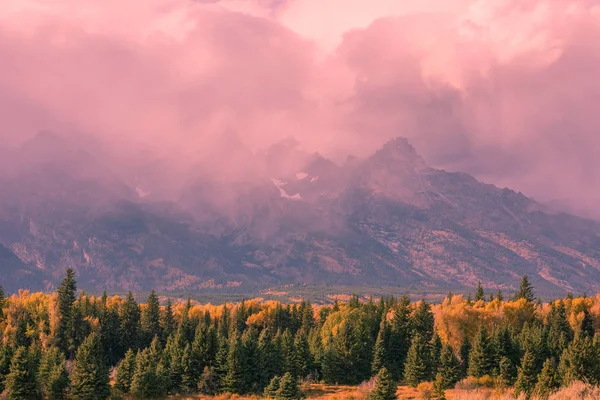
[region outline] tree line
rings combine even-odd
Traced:
[[[162,306],[156,292],[150,292],[145,303],[139,305],[131,292],[124,298],[116,296],[93,297],[78,291],[74,272],[69,269],[58,290],[50,294],[22,291],[6,299],[0,287],[0,391],[9,399],[60,399],[159,398],[174,394],[254,393],[277,399],[296,399],[300,397],[299,381],[354,385],[376,377],[371,397],[375,400],[394,399],[397,384],[417,386],[423,382],[432,382],[438,399],[464,377],[493,381],[496,386],[515,387],[516,392],[543,397],[562,386],[580,379],[597,385],[600,380],[600,341],[596,333],[600,303],[596,298],[570,296],[545,304],[535,300],[533,290],[526,276],[514,298],[504,300],[501,291],[486,297],[480,284],[474,298],[450,294],[440,306],[423,301],[412,303],[407,296],[360,300],[356,295],[331,305],[315,306],[306,301],[296,304],[252,300],[219,306],[195,305],[190,301],[174,304],[168,298]]]

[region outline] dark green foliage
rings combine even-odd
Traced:
[[[460,378],[461,373],[460,368],[460,363],[454,352],[454,351],[450,345],[446,344],[443,348],[441,353],[439,366],[437,371],[438,371],[436,378],[440,376],[442,387],[445,389],[453,387]]]
[[[404,296],[392,307],[393,317],[390,323],[389,337],[387,345],[387,358],[389,371],[394,379],[398,380],[403,376],[404,370],[404,366],[411,341],[412,336],[411,317],[411,304],[408,296]]]
[[[404,379],[409,386],[415,387],[420,383],[426,380],[428,376],[428,366],[427,366],[429,351],[427,344],[422,336],[417,332],[412,339],[411,346],[408,352],[404,373]]]
[[[534,355],[528,350],[522,358],[521,365],[518,369],[518,373],[517,378],[515,385],[515,395],[518,396],[523,393],[527,396],[531,395],[536,384],[537,374]]]
[[[123,393],[127,393],[130,391],[136,367],[136,356],[132,349],[129,349],[125,355],[125,357],[120,363],[117,368],[117,371],[115,379],[115,388],[119,391]]]
[[[469,376],[478,377],[491,374],[494,360],[494,353],[485,327],[482,327],[479,331],[469,355],[468,374]]]
[[[411,324],[413,331],[418,333],[424,338],[425,342],[429,342],[433,338],[434,332],[434,317],[432,312],[431,305],[424,300],[422,300],[417,307],[412,316],[411,320]]]
[[[80,347],[78,348],[71,376],[71,398],[79,400],[95,400],[106,399],[110,395],[109,376],[109,370],[105,363],[105,358],[101,341],[100,336],[94,333],[87,337]]]
[[[445,386],[445,380],[442,375],[438,373],[435,378],[433,384],[433,390],[432,394],[434,399],[440,400],[444,400],[446,399],[445,395],[445,391],[447,388]]]
[[[467,375],[469,363],[469,355],[471,351],[471,344],[468,338],[466,336],[461,344],[459,355],[460,353],[461,371],[461,376],[463,377]]]
[[[478,281],[478,285],[475,294],[475,301],[484,301],[484,291],[481,285],[481,281]]]
[[[169,377],[169,373],[167,369],[161,361],[161,352],[157,340],[153,340],[152,345],[148,348],[137,353],[136,360],[136,368],[132,380],[130,392],[137,397],[144,398],[158,398],[163,396],[167,393],[167,389]]]
[[[211,396],[215,395],[218,391],[219,387],[218,378],[214,371],[211,367],[205,367],[199,380],[198,387],[198,391],[202,394],[206,395]]]
[[[269,384],[265,387],[264,392],[264,396],[268,398],[275,398],[279,389],[280,385],[281,377],[279,376],[275,376],[270,380]]]
[[[66,270],[66,274],[58,290],[58,312],[59,316],[56,337],[58,347],[65,353],[71,356],[75,354],[75,346],[74,339],[75,331],[74,308],[73,306],[76,299],[76,281],[74,271],[70,268]]]
[[[41,399],[41,394],[37,382],[37,362],[34,355],[26,347],[19,347],[15,352],[10,365],[10,370],[5,382],[6,392],[8,400],[28,400]]]
[[[559,365],[559,375],[564,386],[576,380],[586,381],[596,385],[600,380],[600,366],[598,361],[599,347],[597,340],[584,336],[580,335],[572,341],[562,354]]]
[[[118,310],[115,308],[109,309],[107,305],[107,295],[104,291],[101,302],[99,319],[101,328],[100,331],[101,340],[103,345],[104,352],[110,365],[114,365],[122,358],[124,354],[121,348],[120,325]]]
[[[295,369],[298,378],[304,378],[311,372],[313,363],[309,345],[308,339],[303,329],[296,334],[294,342],[294,359]]]
[[[393,400],[397,399],[396,393],[397,387],[387,369],[384,366],[378,373],[376,377],[375,387],[373,389],[370,396],[370,400]]]
[[[162,335],[160,323],[160,305],[159,300],[154,290],[152,290],[148,296],[145,306],[142,311],[141,316],[141,336],[142,346],[144,347],[149,346],[154,337],[161,337]]]
[[[503,387],[508,387],[513,385],[517,372],[516,368],[513,362],[507,357],[501,357],[499,364],[499,372],[498,377],[500,382]]]
[[[559,387],[559,382],[557,379],[556,363],[555,363],[554,359],[547,359],[544,364],[541,372],[538,377],[538,381],[535,387],[534,391],[534,395],[541,399],[547,399],[549,395]]]
[[[516,300],[520,299],[524,299],[529,302],[533,302],[535,298],[533,290],[533,287],[529,281],[529,278],[525,275],[523,275],[519,290],[515,295]]]
[[[373,374],[377,374],[381,369],[388,366],[388,357],[387,346],[389,342],[390,334],[390,330],[385,320],[384,319],[381,323],[377,338],[375,344],[373,359],[371,370]]]
[[[120,318],[120,328],[121,348],[125,351],[132,349],[136,350],[139,346],[140,342],[139,338],[140,324],[140,309],[132,293],[129,292],[124,303],[121,307],[119,318]]]
[[[45,397],[51,399],[65,399],[69,383],[69,377],[66,368],[66,363],[65,358],[61,351],[56,347],[51,347],[44,352],[41,359],[38,374],[38,380],[40,384],[41,390]]]
[[[235,331],[234,331],[229,341],[229,348],[226,367],[226,374],[223,379],[222,385],[224,390],[228,392],[242,394],[247,392],[249,388],[249,384],[247,376],[248,372],[246,355],[239,334]]]
[[[276,392],[275,399],[280,400],[300,400],[300,393],[297,380],[291,373],[287,372],[281,378],[279,382],[279,387]]]
[[[172,303],[170,299],[167,299],[167,303],[163,312],[161,313],[159,322],[162,335],[161,339],[163,344],[166,343],[168,337],[175,333],[176,329],[176,322],[173,314],[172,307]]]
[[[547,318],[548,329],[549,327],[547,339],[548,349],[552,357],[559,357],[573,338],[573,332],[567,319],[566,310],[563,301],[561,300],[553,304]]]
[[[4,392],[5,384],[5,379],[9,372],[12,358],[14,352],[12,347],[7,344],[1,344],[0,347],[0,393]]]
[[[594,324],[591,314],[587,308],[585,308],[583,312],[584,314],[580,327],[580,335],[585,336],[592,338],[593,337],[595,333]]]
[[[442,346],[441,338],[435,333],[429,345],[430,347],[430,351],[427,360],[428,372],[428,376],[429,380],[433,380],[438,372],[438,368],[440,364],[440,360],[443,344]]]

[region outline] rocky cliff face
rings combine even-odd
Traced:
[[[394,139],[367,159],[350,159],[340,166],[317,154],[308,154],[291,138],[257,154],[238,150],[249,167],[228,169],[227,174],[189,172],[189,178],[176,195],[155,196],[124,177],[94,155],[45,133],[10,155],[16,160],[0,178],[0,282],[11,290],[21,286],[40,288],[55,286],[67,266],[77,269],[81,286],[88,289],[189,290],[230,287],[242,290],[286,282],[324,284],[417,286],[438,287],[475,286],[480,279],[485,286],[510,289],[527,273],[541,290],[595,291],[600,283],[600,223],[553,211],[519,193],[482,183],[466,174],[431,169],[405,139]],[[136,171],[136,180],[150,184],[157,170],[144,177],[142,168]]]

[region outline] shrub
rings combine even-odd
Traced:
[[[424,400],[428,400],[433,399],[433,384],[430,382],[422,382],[417,386],[417,390],[419,398],[420,399]]]

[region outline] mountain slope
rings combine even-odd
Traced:
[[[485,287],[515,288],[522,274],[529,274],[540,291],[594,290],[600,282],[600,223],[552,211],[519,193],[479,182],[468,174],[447,172],[429,167],[405,138],[392,140],[370,157],[351,160],[340,167],[320,155],[307,153],[291,138],[255,155],[238,146],[236,154],[252,166],[227,170],[227,174],[188,173],[196,179],[186,184],[176,202],[153,201],[151,196],[143,199],[104,164],[80,149],[55,144],[58,139],[43,135],[37,147],[62,155],[58,164],[38,151],[35,143],[21,149],[24,162],[13,175],[3,175],[0,190],[0,281],[15,288],[17,277],[25,276],[45,287],[57,283],[66,266],[77,269],[81,286],[92,289],[175,290],[197,290],[223,288],[246,290],[281,283],[417,286],[439,288],[474,286],[480,279]]]

